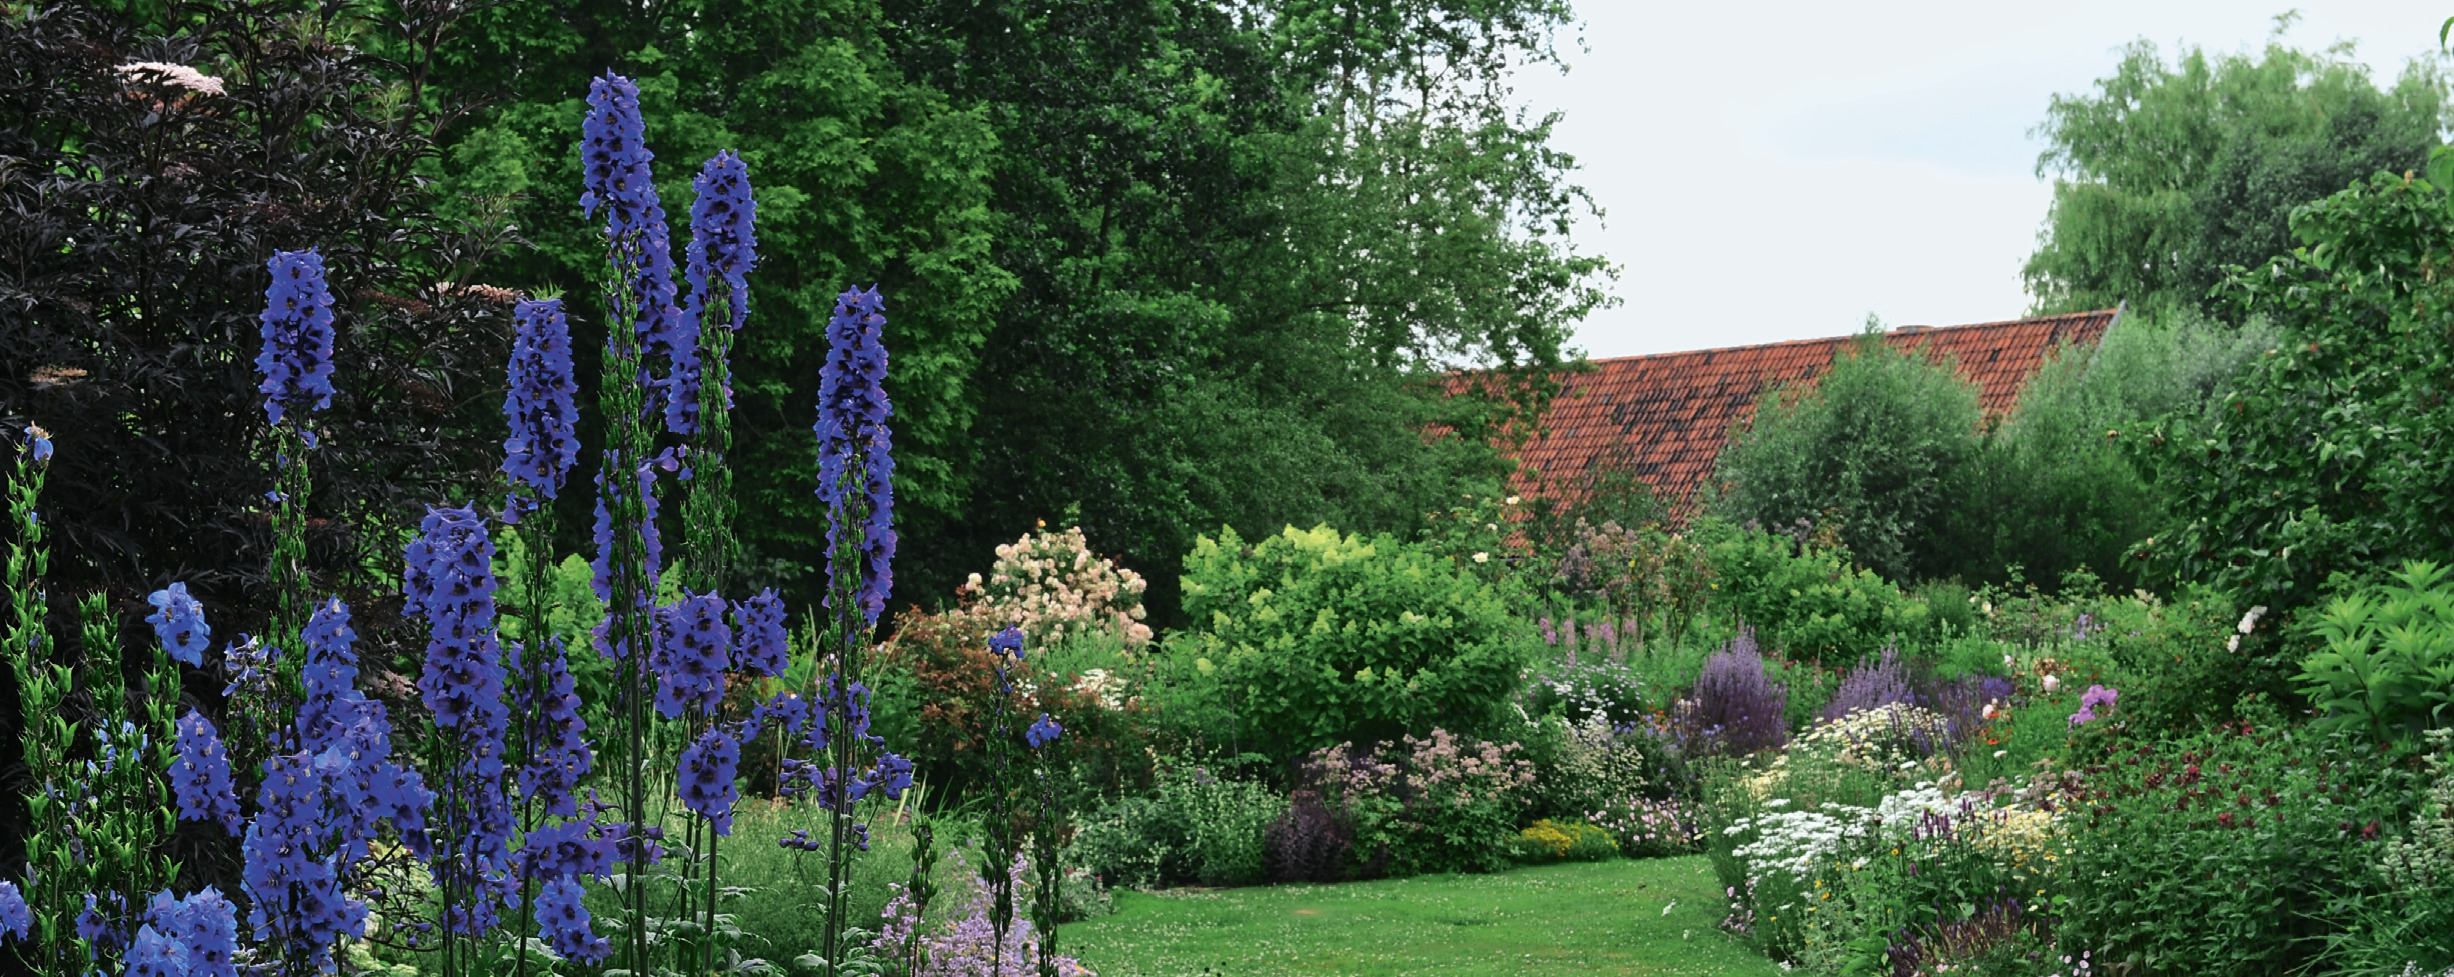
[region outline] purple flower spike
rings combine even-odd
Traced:
[[[152,625],[161,644],[173,659],[197,666],[202,666],[202,656],[209,644],[211,630],[205,621],[202,604],[188,594],[184,582],[174,582],[167,588],[149,595],[148,602],[158,610],[145,620]]]
[[[696,197],[691,210],[691,240],[687,250],[685,279],[690,287],[674,342],[674,370],[668,383],[667,422],[669,430],[682,435],[696,434],[703,351],[702,330],[714,324],[737,332],[746,320],[749,296],[745,277],[755,264],[754,206],[746,164],[729,149],[708,160],[694,183]],[[721,291],[722,305],[711,308],[711,300]],[[732,402],[729,388],[721,401],[728,409]],[[721,314],[721,319],[711,322],[709,316]]]
[[[505,743],[509,722],[502,651],[496,636],[494,548],[484,522],[468,508],[431,508],[421,524],[420,538],[407,548],[404,613],[426,617],[430,638],[418,686],[454,761],[444,774],[453,808],[444,812],[453,831],[434,866],[440,883],[472,886],[478,892],[506,895],[513,890],[509,845],[513,822],[503,788]],[[481,898],[443,921],[452,932],[476,935],[494,927],[499,900]]]
[[[183,899],[174,899],[168,891],[157,893],[150,902],[147,918],[149,926],[184,947],[186,954],[185,974],[189,977],[237,977],[235,907],[213,887],[208,887]]]
[[[863,557],[856,599],[869,624],[874,627],[892,591],[891,565],[898,541],[893,526],[892,441],[887,422],[893,411],[882,383],[887,374],[887,353],[880,339],[885,320],[882,297],[873,289],[842,292],[827,328],[830,349],[820,377],[817,432],[820,463],[819,495],[829,507],[829,564],[849,533]],[[850,524],[856,510],[866,515],[859,525]],[[843,579],[842,568],[830,567],[832,579]]]
[[[319,410],[328,407],[335,390],[331,380],[334,370],[333,299],[326,285],[323,259],[316,250],[277,252],[267,263],[273,281],[266,293],[266,308],[260,317],[263,348],[254,363],[263,379],[259,387],[270,423],[280,424],[288,413],[302,409]]]
[[[737,798],[736,781],[738,775],[739,743],[725,726],[708,729],[681,756],[679,793],[686,809],[712,820],[717,835],[730,835],[733,806]]]
[[[579,781],[591,771],[594,757],[585,736],[587,726],[579,714],[575,680],[568,668],[566,649],[559,637],[548,637],[536,665],[541,683],[533,696],[517,704],[527,726],[527,739],[533,751],[519,778],[530,798],[540,801],[546,814],[566,817],[578,814],[576,793]],[[515,650],[513,668],[517,671],[520,651]]]
[[[555,500],[577,456],[575,389],[569,334],[560,299],[521,302],[514,312],[515,333],[508,372],[509,391],[504,407],[509,429],[501,470],[515,483],[535,493],[529,501],[516,496],[505,507],[505,521],[515,523],[522,512],[534,505],[533,499]]]
[[[712,712],[721,702],[725,685],[724,673],[730,666],[729,649],[730,635],[724,621],[725,601],[715,594],[693,595],[687,593],[672,606],[657,609],[651,666],[659,678],[656,710],[667,719],[679,719],[687,708],[697,707]]]
[[[634,82],[610,72],[592,82],[583,129],[583,179],[586,188],[580,199],[584,213],[592,217],[599,206],[606,208],[606,234],[615,271],[623,280],[624,300],[635,304],[634,330],[647,364],[670,359],[683,316],[675,300],[668,223],[652,178],[653,153],[646,148],[638,90]],[[650,383],[646,408],[652,414],[663,409],[656,399],[662,388]]]
[[[242,821],[227,752],[213,724],[199,712],[191,711],[177,723],[176,757],[168,774],[181,820],[220,822],[234,837],[241,833]]]
[[[771,588],[746,601],[736,603],[733,607],[738,653],[735,663],[753,674],[766,677],[780,677],[789,664],[786,617],[783,601]]]

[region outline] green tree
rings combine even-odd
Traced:
[[[2454,227],[2445,191],[2425,180],[2383,175],[2295,212],[2292,229],[2302,245],[2231,281],[2230,294],[2251,314],[2268,316],[2283,329],[2281,341],[2260,352],[2204,417],[2179,416],[2121,434],[2174,499],[2172,519],[2135,552],[2150,571],[2165,579],[2209,584],[2285,613],[2317,600],[2337,573],[2358,577],[2405,560],[2445,561],[2454,556],[2454,527],[2444,518],[2454,498],[2454,356],[2450,355],[2445,325],[2454,314],[2454,285],[2445,274]]]
[[[1720,457],[1717,481],[1726,487],[1711,507],[1733,523],[1785,527],[1801,519],[1822,522],[1827,511],[1840,521],[1842,539],[1859,561],[1893,581],[1918,577],[1932,561],[1925,545],[1953,501],[1948,490],[1978,449],[1979,410],[1976,389],[1951,366],[1884,342],[1879,323],[1870,317],[1867,330],[1836,350],[1832,367],[1817,381],[1765,393],[1749,422],[1734,432]]]
[[[2260,53],[2214,54],[2193,46],[2168,63],[2154,45],[2142,40],[2126,48],[2120,65],[2089,94],[2057,95],[2037,132],[2049,145],[2038,161],[2038,176],[2055,176],[2055,195],[2040,241],[2023,272],[2039,313],[2104,308],[2126,301],[2135,309],[2179,305],[2212,309],[2207,296],[2233,266],[2253,267],[2289,249],[2291,210],[2381,171],[2399,174],[2422,166],[2442,129],[2454,121],[2446,75],[2434,61],[2414,61],[2389,90],[2378,88],[2347,42],[2314,52],[2288,47],[2282,37],[2295,18],[2286,13]]]

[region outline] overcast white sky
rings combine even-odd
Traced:
[[[1529,71],[1519,80],[1518,96],[1535,111],[1564,111],[1554,144],[1580,159],[1580,180],[1607,215],[1578,227],[1580,245],[1621,265],[1620,307],[1595,313],[1578,330],[1578,344],[1594,358],[1846,334],[1874,312],[1889,325],[1947,325],[2018,317],[2028,305],[2018,274],[2044,217],[2051,189],[2032,172],[2040,145],[2027,135],[2054,93],[2085,91],[2116,64],[2120,46],[2144,36],[2170,55],[2181,41],[2219,51],[2261,47],[2284,0],[2060,0],[2054,3],[1762,0],[1754,3],[1579,0],[1585,51],[1563,44],[1571,72]],[[2379,77],[2392,79],[2409,59],[2431,53],[2454,0],[2314,0],[2286,39],[2308,49],[2348,38]]]

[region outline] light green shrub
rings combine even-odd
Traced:
[[[2400,740],[2424,730],[2454,725],[2454,583],[2448,583],[2449,567],[2424,561],[2406,562],[2388,583],[2334,598],[2310,629],[2326,646],[2302,662],[2301,690],[2319,710],[2320,725],[2362,731],[2380,741]]]

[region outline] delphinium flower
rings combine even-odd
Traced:
[[[648,586],[645,592],[630,597],[645,607],[661,577],[661,539],[656,527],[659,505],[654,492],[657,465],[652,462],[639,466],[636,473],[638,496],[643,503],[645,516],[638,528],[644,548],[643,556]],[[610,604],[614,599],[611,562],[616,544],[615,531],[603,491],[604,476],[601,469],[597,479],[599,487],[593,532],[597,555],[591,561],[593,589],[598,599]],[[609,615],[593,630],[594,644],[599,653],[609,659],[618,660],[627,655],[627,648],[613,646],[608,637],[614,615]],[[607,466],[615,465],[616,453],[608,451],[606,455]]]
[[[679,793],[685,808],[711,821],[717,835],[729,835],[737,792],[735,783],[738,773],[739,743],[733,731],[723,725],[705,730],[681,755]]]
[[[324,835],[324,774],[309,755],[277,754],[265,760],[257,816],[248,824],[242,849],[244,859],[242,876],[252,897],[249,922],[259,943],[270,943],[282,957],[296,961],[323,961],[339,936],[360,932],[366,908],[343,897],[332,861],[315,850]]]
[[[632,81],[609,72],[591,83],[588,113],[583,124],[583,214],[593,217],[598,206],[606,208],[607,236],[617,274],[625,276],[620,292],[639,305],[631,311],[645,370],[670,359],[678,344],[682,315],[675,301],[669,227],[652,176],[653,153],[646,147],[637,87]],[[646,417],[662,413],[656,385],[647,383]]]
[[[277,252],[267,263],[273,281],[266,293],[267,309],[260,315],[262,348],[254,364],[263,378],[258,390],[266,396],[264,406],[270,422],[279,425],[289,413],[303,409],[320,410],[328,406],[335,391],[332,382],[334,337],[332,308],[334,301],[326,285],[323,257],[315,250]]]
[[[191,711],[177,723],[176,757],[169,771],[169,778],[181,820],[217,821],[236,837],[243,828],[227,752],[213,724],[200,712]]]
[[[148,600],[157,610],[145,620],[153,626],[159,641],[173,659],[201,667],[203,653],[209,644],[211,630],[205,620],[201,603],[188,594],[185,583],[175,582],[149,596]]]
[[[784,602],[771,588],[745,601],[733,604],[736,652],[735,664],[754,675],[765,677],[780,677],[789,665],[788,635]]]
[[[31,934],[33,925],[31,911],[21,891],[14,882],[0,880],[0,933],[19,940],[24,940]]]
[[[882,297],[873,289],[842,292],[827,327],[829,350],[821,373],[816,431],[819,446],[820,470],[818,494],[829,508],[828,542],[830,558],[849,540],[862,557],[855,602],[873,628],[892,590],[892,561],[898,542],[893,528],[892,443],[887,422],[893,412],[882,383],[887,375],[887,353],[880,340],[885,320]],[[866,515],[862,525],[845,525],[855,510]]]
[[[421,524],[421,536],[407,548],[404,613],[425,615],[431,637],[418,685],[438,730],[456,755],[445,794],[454,801],[444,827],[447,845],[436,861],[438,882],[464,891],[468,898],[451,906],[445,922],[449,933],[473,935],[493,928],[501,896],[514,888],[508,848],[513,823],[504,792],[504,747],[508,724],[501,650],[494,630],[496,581],[492,566],[494,548],[483,522],[469,509],[431,508]]]
[[[148,924],[139,928],[125,962],[127,977],[188,977],[189,971],[188,954],[185,947],[175,940],[165,936]]]
[[[319,602],[303,633],[306,655],[301,671],[304,699],[296,713],[295,725],[299,743],[310,753],[319,753],[333,744],[345,727],[357,721],[357,708],[343,699],[363,699],[356,690],[357,664],[352,645],[356,634],[348,625],[350,616],[346,606],[335,597]]]
[[[656,609],[655,648],[651,664],[658,677],[657,711],[667,719],[678,719],[692,706],[711,712],[721,701],[725,684],[724,671],[730,667],[730,631],[724,621],[725,601],[715,594],[694,595],[686,593],[672,605]]]
[[[570,817],[578,813],[576,793],[579,781],[593,769],[593,755],[585,735],[588,727],[580,715],[575,681],[567,665],[567,653],[559,636],[546,637],[536,663],[539,685],[531,697],[524,694],[517,708],[525,724],[529,755],[519,777],[527,799],[539,803],[545,815]],[[512,670],[520,671],[523,649],[514,648]]]
[[[1023,633],[1019,628],[1010,627],[990,637],[988,645],[1001,692],[1011,693],[1012,689],[1009,675],[1010,667],[1025,660],[1023,649]]]
[[[208,887],[183,899],[173,898],[169,891],[157,893],[151,900],[147,916],[148,926],[185,947],[187,977],[237,977],[235,908],[216,888]]]
[[[692,341],[692,347],[677,346],[667,408],[668,428],[684,436],[698,431],[699,383],[708,369],[701,361],[711,353],[720,354],[730,343],[707,330],[715,326],[729,333],[740,329],[748,313],[749,297],[746,276],[756,263],[755,203],[750,190],[747,164],[729,149],[707,160],[694,182],[695,198],[691,211],[691,240],[687,248],[685,279],[691,289],[685,301],[683,340]],[[721,290],[723,306],[711,307],[710,299]],[[721,392],[721,405],[731,406],[730,389]],[[722,313],[722,320],[709,321],[714,313]],[[719,361],[712,372],[725,373]]]
[[[1038,749],[1058,739],[1063,730],[1061,725],[1055,721],[1047,714],[1043,713],[1038,720],[1026,732],[1026,742],[1034,749]]]
[[[582,900],[583,890],[581,884],[569,878],[553,878],[544,883],[535,907],[534,917],[546,942],[561,956],[587,966],[596,966],[612,954],[611,942],[593,931],[591,917]]]
[[[388,819],[414,850],[424,852],[424,819],[433,799],[419,772],[401,767],[391,760],[390,722],[384,704],[367,698],[354,687],[358,669],[348,607],[330,596],[319,603],[304,631],[308,651],[302,674],[306,695],[296,719],[296,737],[324,773],[330,805],[328,847],[337,856],[336,871],[347,872],[350,866],[369,857],[378,821]]]
[[[559,299],[524,301],[514,310],[514,337],[507,378],[509,389],[504,406],[509,428],[501,469],[516,486],[504,509],[504,522],[516,524],[523,513],[533,510],[541,500],[555,499],[577,457],[575,386],[569,333]]]

